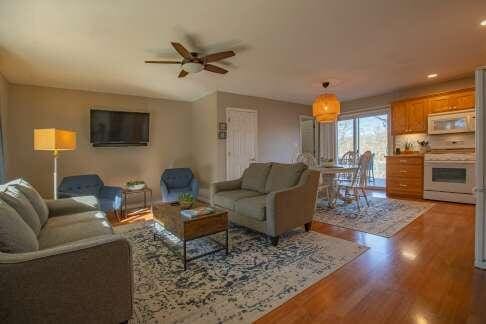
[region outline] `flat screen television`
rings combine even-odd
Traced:
[[[102,146],[106,147],[119,146],[146,146],[149,141],[149,135],[150,113],[115,111],[90,109],[90,142],[95,146]]]

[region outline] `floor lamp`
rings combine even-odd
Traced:
[[[67,151],[76,149],[76,133],[71,131],[49,128],[51,129],[34,129],[34,150],[52,151],[54,159],[53,184],[53,195],[54,199],[58,198],[57,188],[58,180],[57,178],[58,174],[58,157],[60,151]]]

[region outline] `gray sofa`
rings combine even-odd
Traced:
[[[271,163],[253,163],[244,172],[241,178],[236,180],[213,183],[210,189],[210,199],[212,205],[228,210],[230,221],[268,235],[271,239],[273,245],[277,245],[280,235],[296,227],[305,226],[306,231],[310,229],[315,210],[317,189],[319,180],[319,171],[310,170],[302,163],[291,164]]]
[[[55,200],[44,200],[30,184],[23,180],[18,179],[0,187],[0,323],[122,323],[130,319],[132,315],[133,278],[131,248],[129,242],[123,237],[113,234],[113,230],[104,213],[100,211],[97,199],[92,196],[78,197]]]

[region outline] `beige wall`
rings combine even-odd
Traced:
[[[237,108],[258,110],[258,161],[271,161],[288,163],[292,161],[299,149],[300,138],[299,129],[299,115],[305,115],[312,116],[312,111],[311,106],[304,105],[280,101],[257,97],[241,95],[225,92],[218,92],[218,122],[224,122],[226,119],[226,108]],[[226,171],[226,140],[218,140],[218,156],[217,179],[221,180],[225,179]]]
[[[192,107],[192,150],[194,162],[194,172],[200,181],[202,188],[209,188],[209,184],[216,178],[217,172],[217,93],[214,93],[193,102]]]
[[[422,96],[441,92],[474,87],[475,82],[473,74],[469,77],[453,80],[426,85],[418,86],[400,90],[393,92],[375,96],[357,99],[355,100],[343,102],[341,106],[342,113],[349,113],[372,108],[387,106],[392,102],[397,100]]]
[[[74,151],[61,153],[60,162],[60,177],[78,174],[97,173],[107,185],[123,185],[127,180],[142,179],[154,190],[154,200],[161,200],[159,182],[161,173],[165,168],[191,166],[191,125],[191,103],[120,95],[32,86],[10,85],[7,143],[8,147],[8,165],[7,174],[8,178],[24,177],[34,185],[45,196],[52,197],[52,157],[49,152],[33,151],[33,128],[58,128],[76,131],[78,148]],[[94,107],[121,110],[150,112],[150,146],[144,147],[94,148],[89,144],[89,110]]]
[[[6,152],[6,143],[5,139],[7,134],[7,126],[8,106],[9,88],[9,84],[0,72],[0,121],[2,136],[2,141],[0,149]],[[4,162],[4,167],[6,167],[6,159]],[[7,155],[3,153],[4,157]],[[5,168],[3,171],[5,172]]]

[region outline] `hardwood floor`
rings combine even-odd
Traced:
[[[486,323],[486,272],[473,268],[474,246],[474,206],[443,203],[438,204],[390,239],[315,222],[312,226],[312,230],[368,246],[370,249],[356,259],[258,320],[257,324],[268,323],[411,323],[423,324],[438,323]],[[143,214],[127,219],[125,223],[151,218],[151,214]]]

